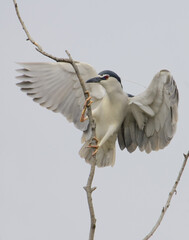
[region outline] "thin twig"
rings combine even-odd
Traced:
[[[33,40],[28,31],[20,15],[18,8],[18,6],[15,0],[13,0],[15,7],[16,13],[21,24],[23,29],[25,32],[28,38],[27,40],[28,40],[33,44],[36,46],[39,51],[42,51],[42,49],[40,45]]]
[[[23,21],[20,15],[17,2],[15,1],[17,0],[13,0],[17,16],[25,33],[27,37],[27,41],[29,41],[34,45],[36,46],[36,50],[41,53],[41,54],[50,58],[56,61],[57,62],[66,62],[70,63],[70,60],[65,58],[58,58],[44,51],[40,45],[32,38]]]
[[[81,76],[78,68],[76,64],[78,62],[73,60],[69,52],[67,50],[66,52],[69,58],[69,59],[62,58],[58,58],[44,51],[43,50],[41,46],[35,41],[33,39],[29,33],[21,17],[19,12],[18,7],[16,0],[13,0],[17,16],[21,24],[23,29],[27,36],[27,40],[29,40],[32,44],[36,46],[36,50],[45,56],[50,58],[56,61],[57,62],[66,62],[71,64],[72,65],[79,80],[86,100],[88,96],[87,92],[86,94],[86,89],[85,84]],[[97,188],[95,187],[92,188],[92,182],[94,177],[96,164],[96,156],[94,156],[93,159],[91,166],[90,173],[88,179],[87,184],[84,188],[86,192],[87,196],[88,204],[90,213],[91,223],[89,236],[89,240],[93,240],[96,226],[96,221],[92,199],[92,192]],[[92,133],[92,138],[93,140],[96,135],[95,131],[96,127],[96,126],[92,116],[91,106],[87,106],[88,111],[87,112]]]
[[[189,152],[186,154],[184,154],[184,160],[182,166],[180,170],[177,178],[172,188],[171,192],[170,192],[167,200],[165,205],[162,209],[161,213],[156,223],[152,229],[146,236],[143,240],[148,240],[154,233],[157,229],[161,223],[169,206],[170,206],[171,201],[174,194],[175,192],[176,194],[176,190],[182,175],[188,159],[189,157]]]

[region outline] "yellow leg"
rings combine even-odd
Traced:
[[[98,142],[99,142],[97,138],[95,137],[94,137],[91,139],[96,141],[96,145],[94,145],[90,144],[88,147],[88,148],[92,148],[96,149],[92,154],[92,156],[96,155],[96,154],[98,151],[99,147]]]
[[[81,116],[80,118],[80,122],[84,122],[87,118],[85,118],[85,114],[87,107],[88,107],[94,102],[92,101],[91,100],[91,96],[89,96],[89,92],[87,91],[84,93],[88,94],[88,97],[85,101]]]
[[[87,118],[85,117],[85,113],[87,108],[85,107],[82,111],[81,117],[80,118],[80,122],[84,122]]]
[[[95,137],[93,137],[92,140],[95,140],[98,145],[99,140]]]
[[[96,154],[98,151],[99,146],[97,145],[89,145],[88,148],[95,148],[96,149],[92,154],[92,156],[96,155]]]

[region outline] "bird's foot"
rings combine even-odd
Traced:
[[[97,151],[98,153],[99,146],[97,145],[91,145],[91,144],[87,147],[90,148],[94,148],[95,150],[92,154],[92,156],[96,155]]]
[[[85,113],[87,108],[83,108],[80,119],[80,122],[85,122],[83,121],[87,120],[87,117],[85,117]]]
[[[94,137],[91,139],[96,141],[96,145],[92,145],[91,142],[88,147],[89,148],[94,148],[95,150],[92,154],[92,156],[96,155],[96,154],[98,151],[99,147],[98,142],[99,142],[97,138],[95,137]]]
[[[88,91],[87,91],[84,93],[89,95],[88,96],[86,100],[85,101],[82,112],[80,119],[80,122],[85,122],[83,121],[87,120],[87,117],[85,117],[85,113],[87,108],[88,107],[94,102],[92,101],[91,100],[91,96],[90,96]]]

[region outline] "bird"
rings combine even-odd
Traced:
[[[36,102],[50,110],[63,114],[69,122],[73,122],[76,128],[83,132],[81,140],[83,144],[79,152],[80,157],[85,159],[87,163],[92,164],[93,156],[96,155],[96,166],[101,167],[114,166],[115,162],[116,148],[116,142],[118,139],[118,144],[121,150],[127,149],[130,153],[134,152],[137,148],[141,151],[148,153],[162,149],[168,145],[175,134],[178,117],[178,109],[179,95],[177,85],[171,74],[168,70],[161,70],[155,75],[147,88],[140,94],[134,96],[123,91],[121,79],[115,72],[109,70],[105,70],[99,73],[89,64],[81,62],[76,62],[80,74],[85,83],[89,97],[86,101],[79,81],[74,69],[70,63],[64,62],[31,62],[27,63],[19,63],[22,68],[17,70],[21,75],[16,77],[20,80],[16,85]],[[91,129],[89,120],[85,115],[86,105],[91,105],[92,113],[93,118],[96,124],[96,145],[91,145]]]

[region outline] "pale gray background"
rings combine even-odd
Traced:
[[[66,48],[70,51],[74,59],[90,63],[99,71],[106,69],[114,70],[122,79],[124,90],[130,93],[136,94],[144,90],[144,88],[126,81],[128,80],[147,86],[157,71],[165,68],[170,70],[175,78],[180,92],[179,119],[176,135],[171,143],[165,150],[153,153],[149,155],[137,151],[132,154],[117,149],[117,153],[115,166],[96,170],[94,184],[97,188],[93,195],[97,220],[96,239],[128,239],[135,240],[142,239],[151,229],[158,217],[179,171],[183,158],[182,153],[189,151],[189,116],[188,112],[189,70],[189,7],[188,0],[135,0],[130,1],[96,0],[41,0],[23,1],[18,1],[21,14],[33,38],[43,46],[44,50],[58,57],[66,57],[65,52]],[[77,155],[81,146],[80,141],[81,132],[75,129],[73,125],[67,122],[62,115],[53,113],[36,104],[15,86],[16,62],[23,61],[51,61],[38,53],[30,43],[25,41],[26,37],[16,16],[12,1],[2,1],[0,12],[1,73],[0,102],[1,119],[0,130],[0,240],[37,240],[88,239],[89,225],[89,215],[85,192],[82,188],[86,183],[90,167]],[[175,196],[159,229],[152,239],[157,240],[179,239],[184,240],[189,239],[189,166],[187,166]]]

